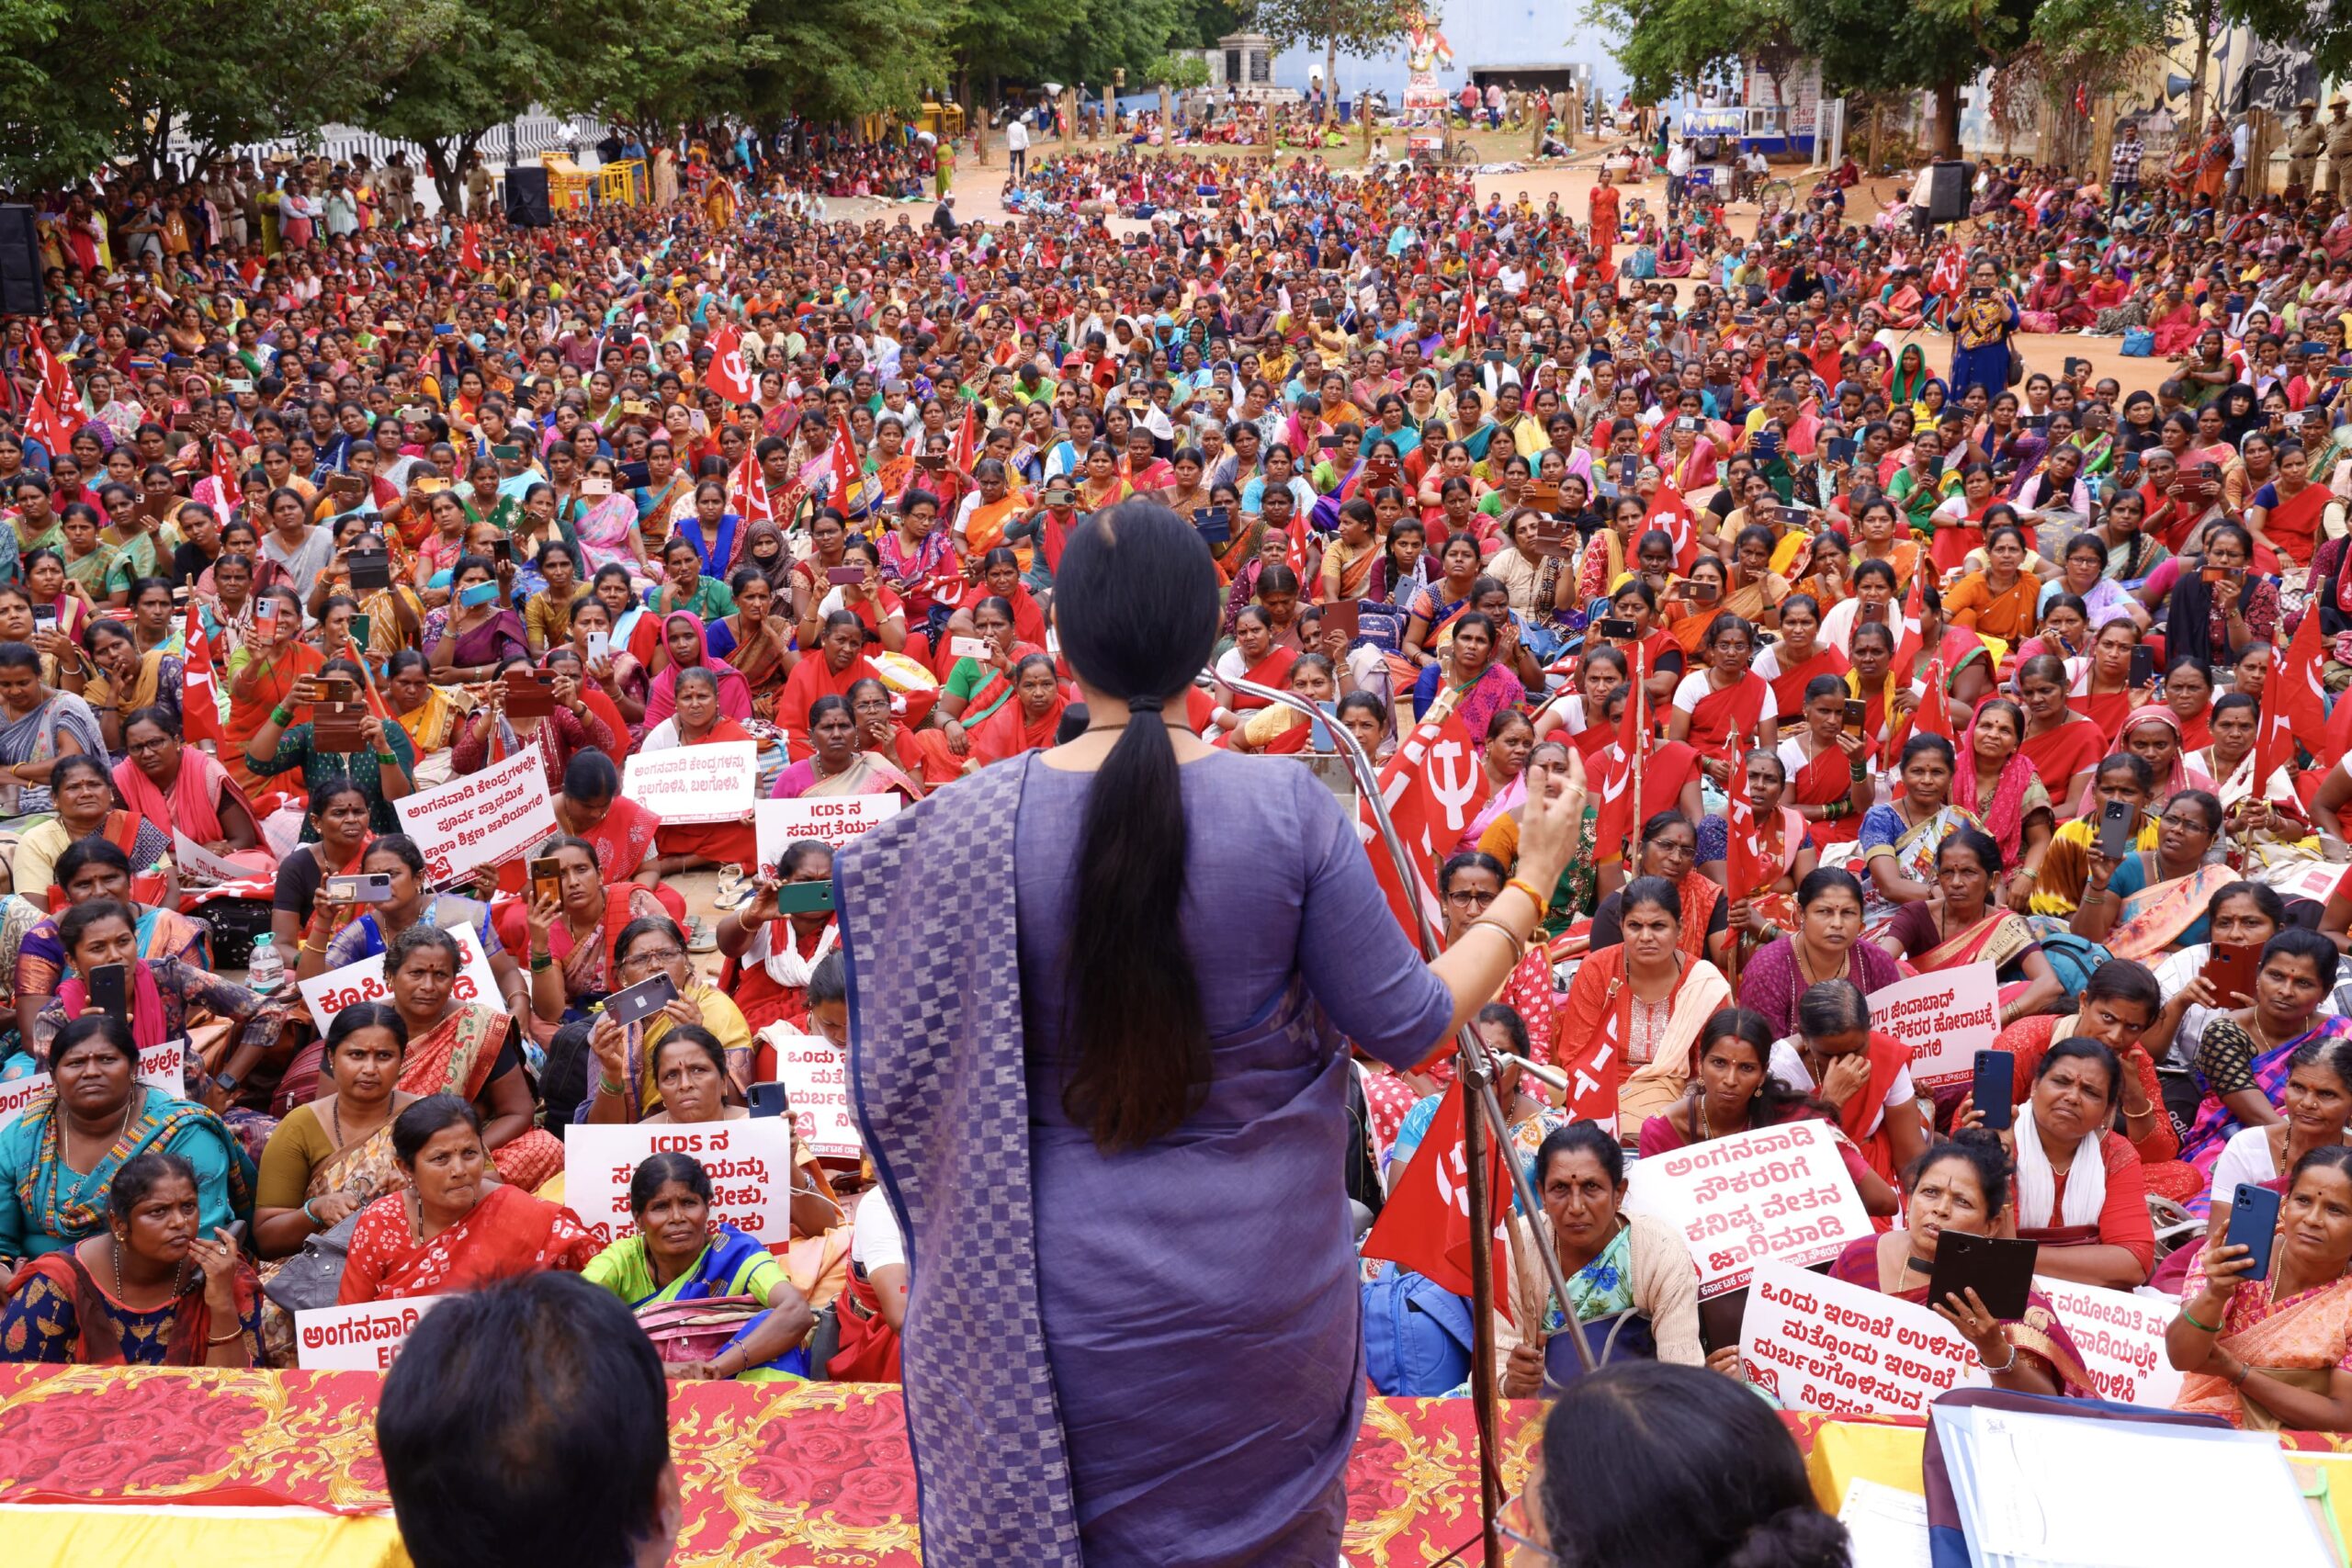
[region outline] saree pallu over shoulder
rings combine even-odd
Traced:
[[[980,770],[860,835],[836,860],[833,878],[851,1010],[850,1083],[853,1111],[906,1238],[911,1280],[903,1334],[905,1402],[927,1561],[936,1568],[1082,1567],[1072,1472],[1042,1328],[1012,858],[1016,822],[1029,764]],[[948,915],[944,905],[900,897],[907,887],[999,887],[1001,896]]]

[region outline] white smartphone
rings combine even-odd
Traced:
[[[985,662],[994,658],[995,647],[986,638],[958,636],[950,639],[950,651],[954,656]]]
[[[593,630],[587,636],[588,659],[593,661],[608,657],[610,645],[609,633]]]

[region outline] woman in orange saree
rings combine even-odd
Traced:
[[[384,954],[390,998],[409,1030],[410,1039],[398,1088],[415,1095],[454,1094],[487,1111],[481,1136],[502,1179],[528,1191],[563,1169],[563,1147],[554,1135],[533,1125],[535,1104],[508,1014],[470,997],[472,979],[460,972],[461,949],[448,931],[419,920],[394,935]]]
[[[276,786],[252,773],[245,761],[246,745],[276,710],[285,710],[288,721],[281,728],[307,718],[308,707],[298,710],[286,706],[298,681],[319,671],[326,660],[320,650],[300,640],[303,609],[292,589],[277,587],[260,592],[255,597],[255,637],[231,656],[228,669],[231,705],[221,747],[231,776],[240,787],[255,795],[270,792]],[[266,608],[272,618],[260,618]]]
[[[1643,876],[1628,886],[1621,907],[1621,941],[1592,951],[1579,968],[1559,1013],[1552,1052],[1554,1061],[1566,1066],[1593,1060],[1595,1049],[1606,1046],[1605,1068],[1617,1083],[1615,1112],[1621,1141],[1634,1142],[1646,1118],[1664,1112],[1682,1098],[1690,1076],[1692,1056],[1706,1019],[1732,999],[1728,985],[1712,964],[1691,957],[1679,938],[1684,920],[1679,897],[1665,878]]]
[[[969,768],[984,766],[1053,746],[1069,699],[1062,692],[1052,660],[1041,654],[1024,657],[1014,669],[1015,695],[970,731],[971,750]]]

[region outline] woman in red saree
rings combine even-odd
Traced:
[[[521,1054],[513,1042],[510,1015],[471,997],[472,980],[458,970],[463,957],[456,939],[441,929],[419,920],[394,936],[385,953],[386,987],[411,1035],[398,1088],[417,1095],[454,1095],[487,1110],[488,1122],[474,1121],[503,1180],[533,1190],[563,1168],[563,1147],[554,1135],[533,1125],[536,1107]]]
[[[682,671],[675,690],[677,711],[649,731],[639,748],[639,755],[680,748],[754,741],[750,732],[718,710],[718,682],[708,670],[691,669]],[[657,876],[730,863],[748,865],[756,859],[756,838],[752,821],[662,824],[656,832],[657,855],[650,869]]]
[[[1713,964],[1692,957],[1680,934],[1685,922],[1668,885],[1657,878],[1642,878],[1630,886],[1631,902],[1622,904],[1622,941],[1592,951],[1579,967],[1556,1016],[1552,1059],[1564,1065],[1593,1060],[1594,1042],[1607,1043],[1606,1068],[1616,1080],[1616,1129],[1622,1141],[1635,1141],[1646,1119],[1664,1112],[1682,1098],[1691,1073],[1692,1058],[1705,1021],[1730,1000],[1729,987]]]
[[[628,923],[640,918],[684,918],[683,899],[673,908],[664,899],[679,897],[670,889],[652,890],[634,883],[607,879],[602,867],[613,864],[582,838],[558,837],[543,852],[558,862],[560,908],[548,929],[547,951],[553,962],[547,969],[532,971],[533,1003],[526,1023],[533,1039],[545,1045],[564,1023],[587,1018],[589,1010],[617,987],[611,963],[611,946]],[[502,901],[492,915],[503,947],[510,953],[528,955],[533,952],[522,899]]]
[[[1862,816],[1875,801],[1875,784],[1869,769],[1870,745],[1860,733],[1847,730],[1844,715],[1849,691],[1839,674],[1822,674],[1809,683],[1801,707],[1802,724],[1792,725],[1777,750],[1790,783],[1782,801],[1805,819],[1812,842],[1826,852],[1828,846],[1856,840]]]
[[[360,1213],[336,1300],[344,1305],[470,1291],[511,1277],[549,1269],[581,1271],[601,1248],[571,1210],[534,1198],[512,1180],[485,1186],[483,1168],[494,1158],[484,1147],[484,1131],[472,1106],[455,1095],[435,1094],[406,1108],[393,1124],[394,1157],[410,1185],[377,1200]]]
[[[2277,477],[2256,492],[2245,515],[2245,525],[2256,541],[2300,568],[2312,564],[2322,519],[2335,498],[2329,486],[2310,479],[2308,454],[2299,446],[2288,446],[2279,452]]]
[[[124,740],[128,755],[111,773],[131,812],[168,832],[177,829],[214,853],[226,857],[246,854],[255,874],[266,874],[277,861],[265,845],[253,807],[229,772],[209,752],[184,746],[178,724],[165,709],[151,708],[135,711],[125,723]]]
[[[1927,1300],[1939,1240],[1945,1234],[1993,1236],[2003,1234],[2002,1218],[2012,1205],[2009,1158],[1993,1134],[1975,1132],[1937,1145],[1905,1176],[1904,1226],[1851,1242],[1831,1266],[1831,1277],[1932,1309],[1971,1341],[1996,1387],[2022,1393],[2094,1397],[2099,1390],[2053,1307],[2041,1293],[2029,1292],[2024,1317],[2006,1324],[1982,1310],[1981,1297],[1949,1294],[1941,1303]]]
[[[1777,714],[1793,716],[1804,706],[1806,691],[1819,675],[1843,676],[1849,667],[1848,658],[1836,648],[1818,638],[1823,616],[1817,599],[1799,592],[1783,600],[1779,607],[1779,640],[1756,654],[1751,669],[1770,684]]]
[[[1225,683],[1229,679],[1239,679],[1275,688],[1283,688],[1298,652],[1275,641],[1272,615],[1263,606],[1252,604],[1242,610],[1236,623],[1234,644],[1217,658],[1216,668],[1218,678],[1216,724],[1220,730],[1230,731],[1243,723],[1250,713],[1268,705],[1268,699],[1245,694]]]
[[[2018,749],[2032,765],[2052,802],[2078,799],[2091,772],[2107,753],[2107,737],[2097,724],[2072,710],[2067,697],[2072,680],[2064,662],[2053,655],[2042,654],[2025,660],[2016,676],[2020,702],[2026,716],[2026,730]]]
[[[1052,660],[1041,654],[1024,657],[1014,670],[1015,695],[971,731],[971,767],[984,766],[1053,746],[1068,700],[1061,689]]]
[[[1688,742],[1700,753],[1702,770],[1718,789],[1726,788],[1732,771],[1729,752],[1750,744],[1770,750],[1778,745],[1778,714],[1771,685],[1750,668],[1755,648],[1754,633],[1747,621],[1726,615],[1711,624],[1702,647],[1707,664],[1678,683],[1667,719],[1667,739]]]
[[[1861,989],[1849,980],[1841,986],[1812,987],[1799,998],[1795,1036],[1774,1046],[1770,1073],[1796,1090],[1814,1093],[1837,1109],[1835,1119],[1878,1178],[1891,1182],[1925,1150],[1926,1132],[1916,1104],[1917,1093],[1910,1076],[1911,1049],[1890,1035],[1871,1028],[1869,1004]]]
[[[1965,748],[1966,764],[1956,769],[1951,795],[1953,804],[1974,816],[1999,849],[2014,893],[2030,893],[2043,852],[2052,835],[2054,819],[2051,800],[2031,760],[2020,748],[2026,723],[2023,710],[2006,698],[1994,698],[1977,707]]]
[[[831,694],[847,698],[851,689],[860,679],[878,678],[879,672],[865,656],[866,626],[853,611],[838,610],[825,616],[815,657],[802,657],[785,684],[775,706],[775,722],[786,730],[795,756],[806,756],[809,750],[807,733],[809,706],[820,696]]]
[[[2104,744],[2112,744],[2134,709],[2148,701],[2153,688],[2131,685],[2131,666],[2143,635],[2136,622],[2120,617],[2101,626],[2095,636],[2089,654],[2073,670],[2068,690],[2068,706],[2092,722]]]
[[[748,905],[718,920],[716,930],[718,948],[725,959],[718,985],[734,1000],[753,1035],[773,1023],[782,1022],[801,1032],[809,1032],[807,993],[813,968],[835,948],[839,938],[835,914],[829,908],[778,915],[775,892],[763,886]],[[806,884],[830,882],[833,855],[832,847],[814,840],[800,840],[787,845],[775,872],[783,883]]]
[[[2079,1036],[2053,1043],[2042,1058],[2029,1098],[2015,1107],[2016,1235],[2041,1243],[2034,1271],[2052,1278],[2129,1292],[2145,1281],[2154,1258],[2154,1240],[2140,1156],[2127,1138],[2111,1130],[2124,1081],[2121,1066],[2108,1045]],[[1981,1127],[1983,1116],[1971,1099],[1962,1101],[1954,1121],[1955,1127]]]
[[[2199,308],[2176,289],[2166,288],[2159,292],[2156,301],[2150,309],[2148,323],[2154,335],[2154,355],[2158,359],[2172,360],[2185,355],[2201,333],[2202,320]]]
[[[300,641],[302,605],[291,590],[280,587],[260,592],[255,598],[256,637],[232,655],[228,670],[231,704],[220,748],[228,756],[227,769],[241,787],[257,795],[270,791],[271,784],[251,773],[244,761],[246,745],[276,710],[284,709],[298,682],[320,670],[325,660],[319,649]],[[309,716],[307,708],[288,710],[293,722],[300,723]],[[258,615],[266,606],[274,617],[265,623]]]

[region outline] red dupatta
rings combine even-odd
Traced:
[[[1018,697],[1004,704],[970,732],[971,754],[976,764],[983,766],[1051,746],[1069,702],[1068,694],[1058,687],[1045,715],[1035,720],[1028,718]]]
[[[1750,671],[1729,687],[1718,689],[1711,685],[1690,711],[1689,743],[1702,755],[1713,754],[1734,734],[1753,739],[1758,730],[1764,697],[1770,689],[1766,680]]]
[[[2030,759],[2053,803],[2067,799],[2067,788],[2075,774],[2095,766],[2107,753],[2107,738],[2098,724],[2077,716],[2038,736],[2028,734],[2020,743],[2020,751]]]
[[[1245,670],[1242,677],[1259,684],[1279,688],[1285,688],[1290,671],[1298,656],[1295,650],[1277,645],[1257,664]],[[1249,712],[1269,705],[1268,700],[1235,690],[1233,707],[1235,712]]]
[[[2309,480],[2293,497],[2281,497],[2279,503],[2266,513],[2262,531],[2275,547],[2298,566],[2311,565],[2317,532],[2327,503],[2334,499],[2332,489],[2324,483]]]

